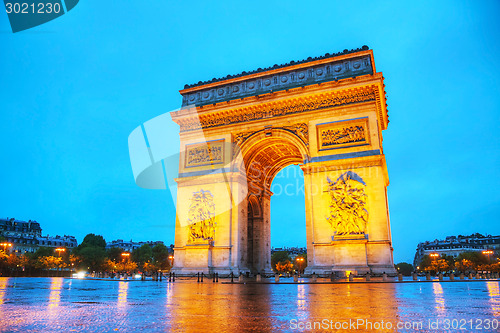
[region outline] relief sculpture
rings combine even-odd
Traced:
[[[366,141],[365,132],[363,126],[351,126],[346,128],[338,129],[326,129],[321,132],[321,138],[323,147],[327,147],[336,145],[341,144],[350,143],[354,143]]]
[[[220,141],[210,142],[186,146],[186,154],[185,167],[192,167],[208,165],[213,164],[219,164],[223,163],[224,159],[224,140],[218,140]]]
[[[348,171],[343,174],[334,182],[327,178],[328,182],[328,192],[330,196],[330,214],[327,220],[330,224],[335,235],[343,236],[348,235],[361,235],[365,233],[366,227],[368,220],[368,212],[365,208],[367,195],[365,193],[365,189],[366,183],[355,172]]]
[[[216,219],[215,218],[215,207],[214,198],[210,191],[205,191],[202,189],[198,192],[193,193],[193,197],[191,198],[191,202],[188,213],[189,231],[188,244],[198,243],[205,243],[213,241],[215,236]]]

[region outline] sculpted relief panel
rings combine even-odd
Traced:
[[[318,148],[319,150],[323,150],[350,147],[369,144],[368,122],[368,118],[359,118],[359,119],[344,121],[322,124],[317,126]]]
[[[188,244],[205,243],[214,241],[215,235],[216,219],[214,197],[210,191],[205,191],[202,189],[198,192],[194,192],[191,201],[188,214],[189,229]]]
[[[185,152],[185,167],[193,167],[209,165],[218,164],[222,164],[224,161],[224,140],[219,140],[215,141],[212,141],[201,143],[186,145]]]
[[[366,226],[368,219],[368,212],[365,208],[367,195],[365,193],[365,188],[366,184],[360,176],[351,171],[347,171],[340,176],[335,182],[327,178],[328,182],[328,192],[330,196],[330,211],[327,220],[330,224],[333,230],[334,236],[365,235]]]

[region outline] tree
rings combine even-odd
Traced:
[[[107,250],[107,257],[111,260],[117,262],[119,262],[122,258],[122,253],[125,251],[121,248],[117,247],[112,247]]]
[[[102,235],[96,235],[92,233],[86,235],[82,242],[78,247],[78,248],[91,247],[97,247],[105,249],[106,246],[106,242]]]
[[[145,263],[149,263],[152,259],[152,255],[153,255],[151,247],[147,244],[143,244],[142,246],[132,251],[132,261],[136,262],[139,268],[143,269]]]
[[[480,252],[476,251],[466,251],[468,252],[464,252],[460,253],[456,260],[457,260],[457,262],[465,260],[471,262],[474,269],[477,269],[478,266],[483,265],[488,263],[488,259],[485,255]]]
[[[169,252],[167,247],[163,244],[156,244],[152,249],[152,256],[154,265],[157,270],[166,270],[170,267],[170,263],[168,258],[169,256]]]
[[[395,265],[395,266],[398,272],[405,276],[410,276],[413,271],[413,267],[411,264],[404,262],[402,262]]]
[[[104,248],[99,247],[89,246],[85,247],[78,251],[78,256],[81,257],[82,261],[80,266],[87,268],[91,271],[96,271],[101,269],[101,267],[104,263],[106,257],[106,253]]]
[[[41,257],[51,256],[54,254],[54,250],[53,248],[45,247],[39,247],[36,251],[32,256],[32,258],[36,260],[37,259]]]
[[[307,255],[306,253],[303,253],[298,255],[297,256],[295,259],[293,264],[298,273],[305,271],[303,270],[308,266],[307,259]]]
[[[106,255],[105,246],[106,248],[106,243],[104,239],[101,235],[96,235],[92,233],[87,234],[82,242],[78,247],[73,250],[73,254],[80,257],[81,261],[80,266],[88,269],[92,271],[100,270],[105,261]]]
[[[276,271],[280,273],[290,273],[292,272],[294,267],[293,266],[289,260],[287,260],[283,262],[278,262],[276,265]]]
[[[125,272],[130,273],[136,270],[138,266],[136,265],[138,264],[132,261],[128,260],[126,261],[118,262],[116,265],[116,270],[119,272]]]
[[[273,270],[278,271],[276,265],[279,263],[284,263],[287,261],[291,261],[290,257],[287,251],[277,251],[273,253],[271,257],[271,265]]]

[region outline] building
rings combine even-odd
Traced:
[[[107,242],[106,249],[115,248],[121,248],[125,251],[127,252],[131,252],[145,244],[149,245],[152,249],[155,245],[162,244],[163,246],[164,242],[162,241],[153,241],[141,242],[125,241],[121,239],[117,239],[119,240],[114,240],[110,242]]]
[[[75,237],[66,235],[62,236],[42,236],[42,230],[39,223],[31,220],[27,221],[16,220],[15,218],[6,219],[0,218],[0,237],[3,237],[7,243],[11,243],[12,247],[9,248],[9,252],[14,253],[19,255],[25,253],[34,253],[40,247],[65,247],[70,249],[76,247],[78,244]]]
[[[436,253],[442,256],[443,255],[451,256],[456,258],[463,252],[491,250],[495,251],[494,255],[498,255],[500,252],[500,236],[482,235],[478,233],[468,236],[459,235],[457,236],[449,236],[442,240],[427,241],[418,244],[413,265],[418,266],[424,256],[432,253]]]

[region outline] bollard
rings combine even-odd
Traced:
[[[214,272],[213,274],[213,278],[212,282],[215,283],[215,278],[216,274]]]
[[[331,272],[330,277],[330,281],[333,282],[335,281],[335,277],[334,272]]]
[[[280,278],[278,274],[275,274],[275,282],[278,283],[279,282],[279,278]]]
[[[366,281],[369,282],[371,281],[371,276],[368,272],[366,275]]]
[[[439,273],[438,276],[439,281],[443,281],[443,274],[441,273]]]
[[[240,281],[240,283],[244,282],[244,276],[240,273],[238,280],[239,283]]]
[[[256,282],[261,282],[261,275],[258,273],[256,276]]]
[[[431,280],[431,276],[429,272],[426,274],[426,280],[429,281]]]
[[[160,272],[160,282],[162,282],[163,274],[163,272]]]
[[[480,279],[480,274],[478,273],[476,273],[475,279]]]
[[[464,280],[465,278],[464,272],[463,274],[462,272],[459,276],[460,281],[461,280]]]
[[[294,282],[297,283],[298,283],[298,275],[296,274],[294,274],[293,279]]]
[[[398,280],[399,282],[403,281],[403,276],[400,272],[400,274],[398,274]]]
[[[348,277],[348,281],[351,282],[353,282],[353,275],[351,272]]]
[[[231,283],[234,283],[234,275],[232,271],[231,274]]]
[[[471,281],[473,278],[473,274],[471,273],[470,272],[468,277]]]
[[[199,284],[200,280],[200,274],[198,271],[197,276],[197,281]]]
[[[313,275],[311,277],[313,283],[317,282],[317,276],[314,272]]]
[[[413,281],[418,281],[418,277],[417,273],[413,273],[412,275]]]
[[[175,282],[175,271],[172,276],[172,282]]]
[[[201,272],[201,282],[203,282],[204,274],[205,273]]]
[[[454,281],[455,277],[456,276],[452,273],[449,275],[450,281]]]
[[[173,273],[169,272],[169,282],[173,281],[172,280],[172,274]]]
[[[219,275],[220,274],[216,273],[216,283],[218,283]]]
[[[382,276],[383,277],[383,281],[387,281],[387,274],[384,272]]]

